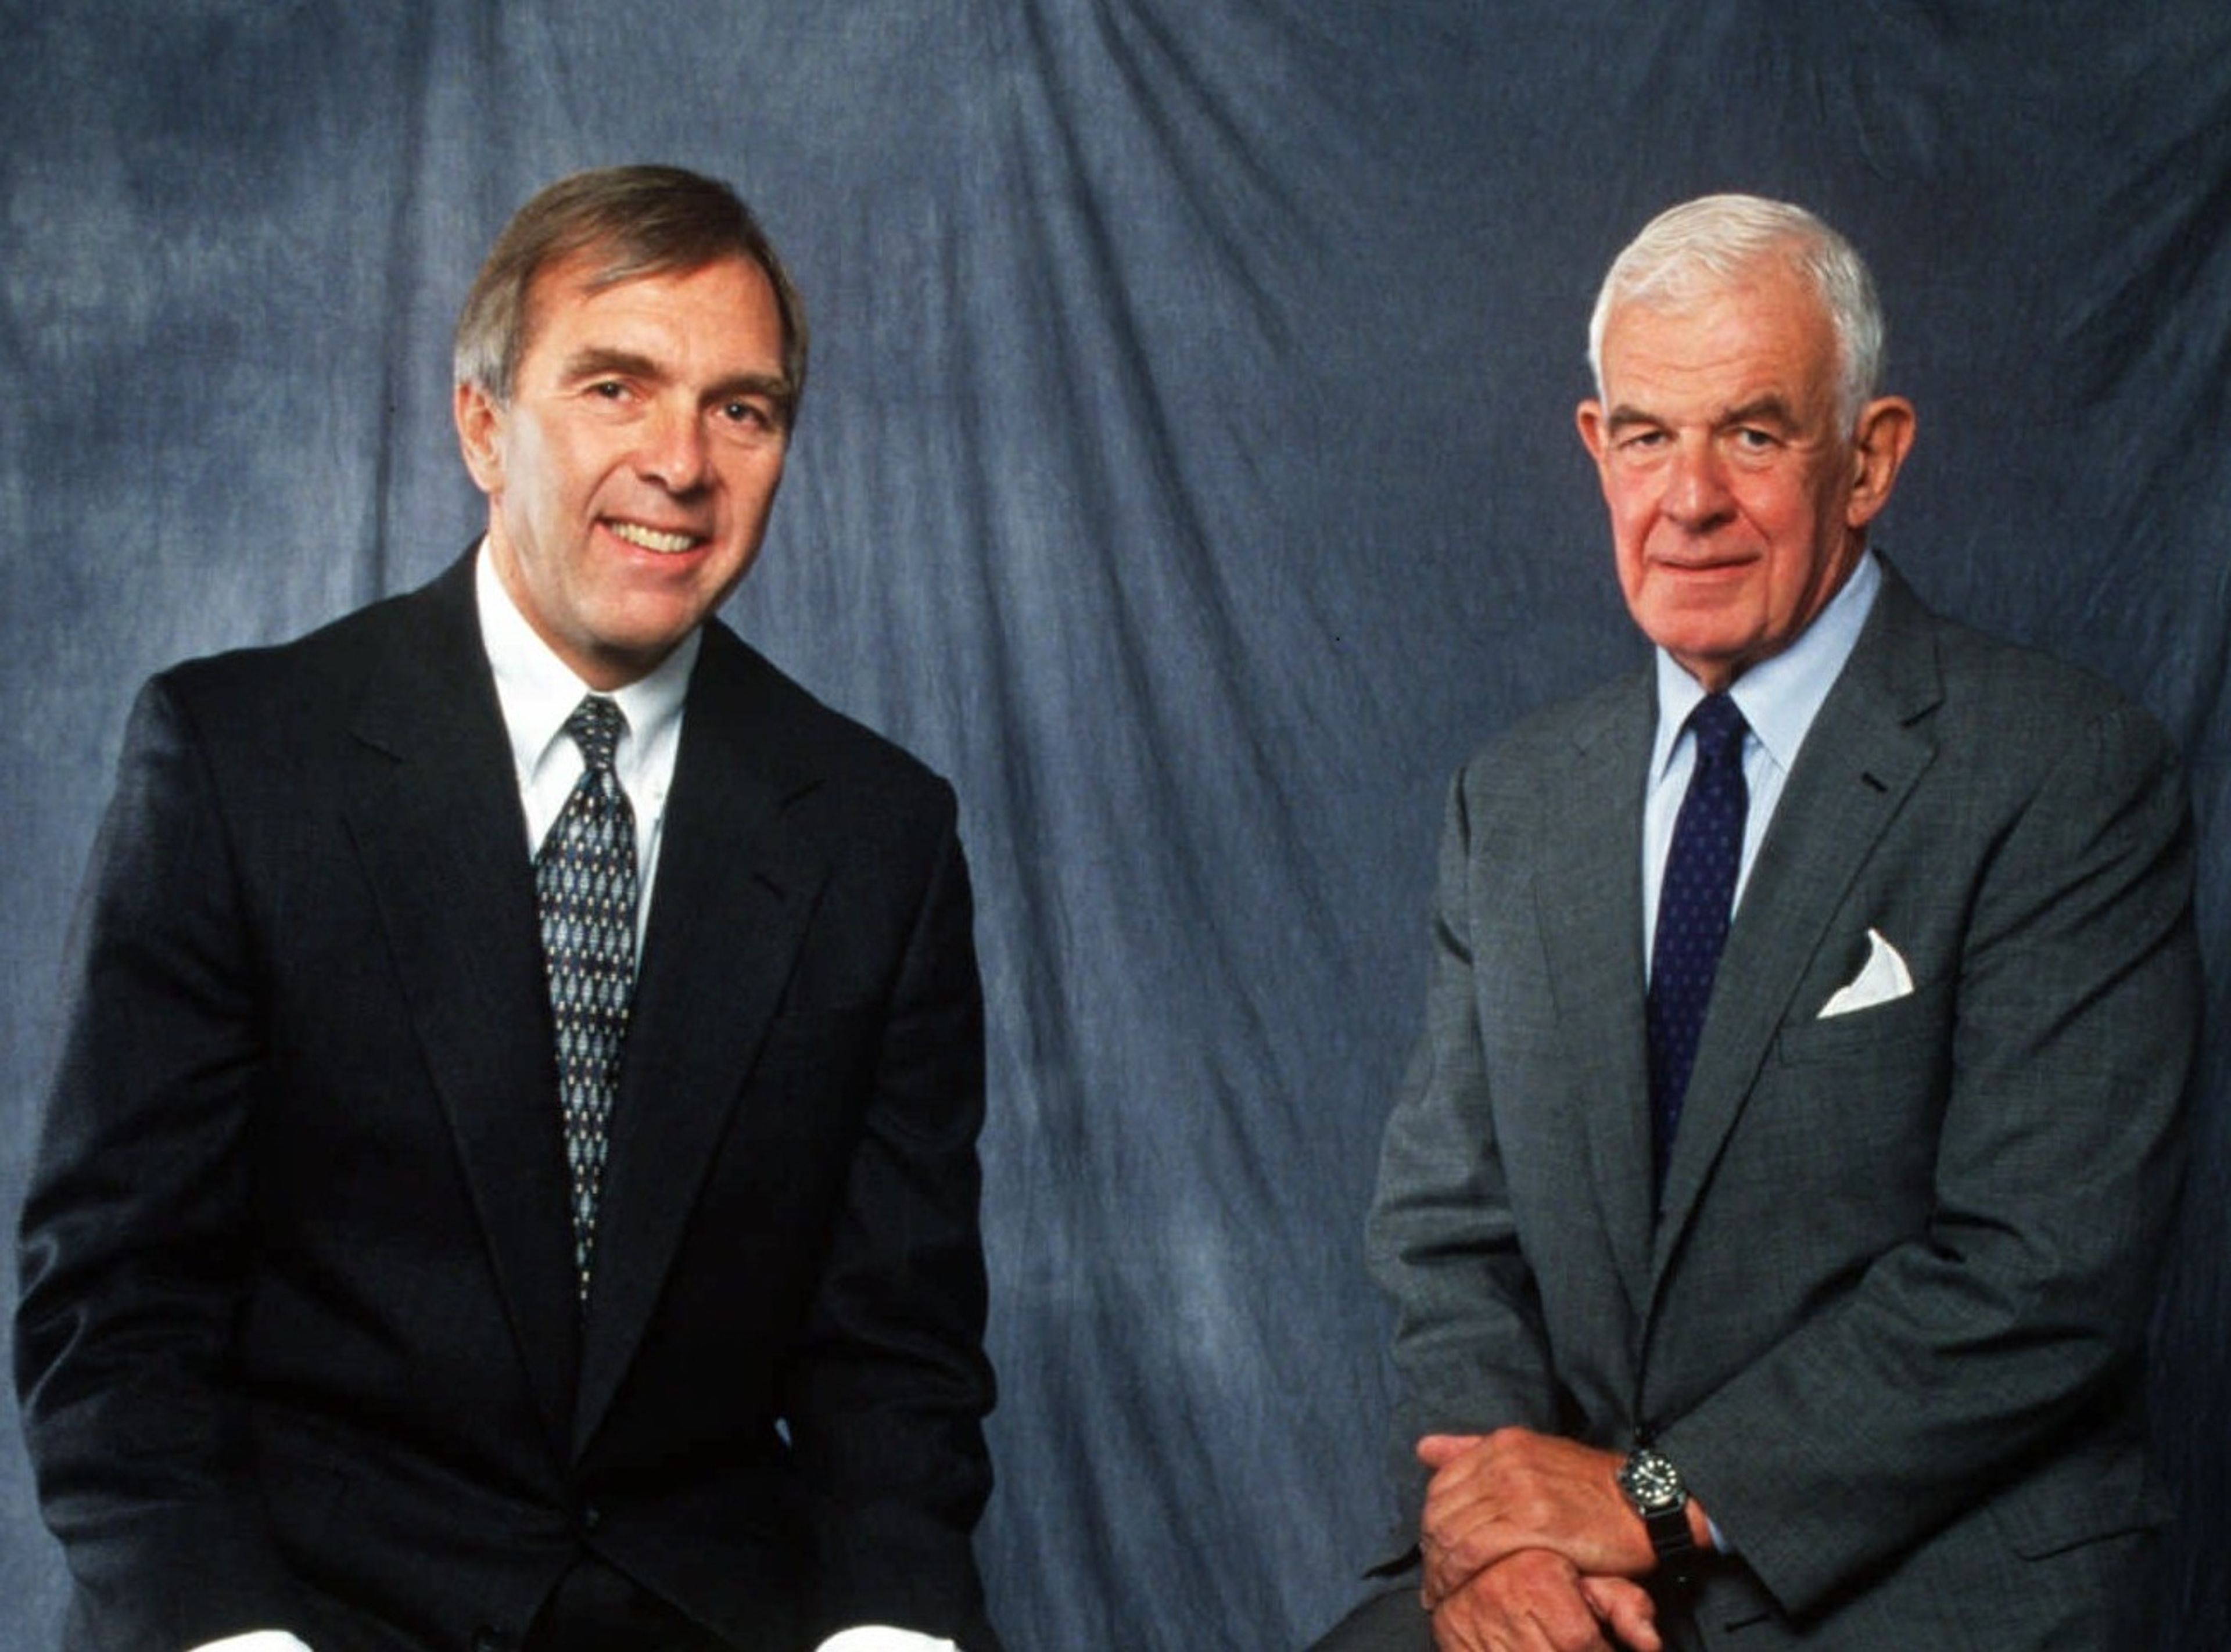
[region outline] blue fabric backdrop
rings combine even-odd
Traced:
[[[1000,1484],[980,1543],[997,1614],[1019,1649],[1290,1648],[1337,1612],[1389,1506],[1379,1484],[1387,1315],[1362,1274],[1359,1235],[1388,1091],[1419,1018],[1429,862],[1444,779],[1467,749],[1523,709],[1634,659],[1591,474],[1571,430],[1589,295],[1609,256],[1659,206],[1711,188],[1749,188],[1814,205],[1871,255],[1892,316],[1892,381],[1921,408],[1919,448],[1878,539],[1941,606],[2095,666],[2152,705],[2186,745],[2204,840],[2202,900],[2215,1011],[2194,1183],[2161,1328],[2163,1456],[2184,1506],[2168,1577],[2173,1648],[2231,1645],[2222,1556],[2231,1484],[2231,1075],[2226,1065],[2231,887],[2231,11],[2221,1],[1783,4],[1354,4],[1330,0],[903,0],[313,3],[302,0],[0,3],[0,881],[1,1210],[14,1211],[55,1022],[55,960],[131,691],[178,655],[288,636],[446,564],[477,522],[447,424],[447,329],[475,261],[510,208],[559,172],[619,159],[668,158],[734,178],[787,250],[816,317],[818,370],[768,551],[730,617],[796,674],[951,773],[962,794],[991,1003],[993,1120],[986,1142]],[[10,1397],[0,1412],[0,1645],[46,1645],[61,1573],[34,1511]]]

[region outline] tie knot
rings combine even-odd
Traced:
[[[1748,726],[1739,708],[1727,693],[1710,694],[1694,708],[1686,723],[1695,739],[1699,765],[1717,765],[1731,758],[1739,758],[1743,737]]]
[[[613,700],[595,694],[585,697],[566,722],[565,729],[581,750],[587,769],[600,773],[612,769],[618,739],[625,725],[624,715]]]

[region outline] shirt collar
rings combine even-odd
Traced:
[[[1844,586],[1791,645],[1740,674],[1729,691],[1764,752],[1784,773],[1790,771],[1807,732],[1852,653],[1881,587],[1882,575],[1878,558],[1871,550],[1863,554]],[[1702,685],[1661,649],[1655,657],[1659,724],[1650,772],[1652,784],[1663,778],[1688,716],[1705,696]]]
[[[549,647],[524,618],[495,572],[484,538],[476,558],[475,589],[481,630],[518,774],[530,777],[562,738],[565,723],[585,695],[594,692]],[[682,712],[689,675],[702,642],[702,629],[694,629],[650,673],[637,681],[608,693],[627,720],[620,746],[638,751],[657,743]]]

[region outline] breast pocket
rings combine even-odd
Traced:
[[[1865,1008],[1825,1017],[1818,1016],[1786,1024],[1775,1048],[1778,1062],[1794,1067],[1853,1062],[1871,1065],[1935,1065],[1943,1059],[1950,1031],[1950,992],[1943,983],[1924,984],[1906,995]]]
[[[1810,1197],[1895,1204],[1883,1196],[1891,1185],[1908,1185],[1919,1198],[1927,1184],[1943,1109],[1951,1083],[1951,992],[1943,985],[1924,985],[1908,996],[1843,1015],[1785,1024],[1744,1120],[1762,1150],[1774,1153],[1784,1173],[1811,1190]]]

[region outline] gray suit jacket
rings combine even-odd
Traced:
[[[1713,1565],[1694,1600],[1665,1606],[1682,1641],[1713,1647],[2131,1647],[2121,1591],[2161,1513],[2144,1462],[2141,1354],[2157,1255],[2181,1171],[2180,1115],[2197,1013],[2188,816],[2172,748],[2152,720],[2087,676],[1941,621],[1893,574],[1799,758],[1733,920],[1657,1221],[1652,1214],[1639,864],[1641,800],[1656,708],[1647,671],[1528,720],[1472,760],[1454,784],[1440,871],[1427,1025],[1387,1130],[1369,1242],[1374,1270],[1400,1304],[1398,1450],[1425,1432],[1523,1425],[1623,1450],[1644,1429],[1658,1439],[1742,1558]],[[1872,926],[1908,961],[1911,995],[1841,1017],[1819,1012],[1866,959]]]

